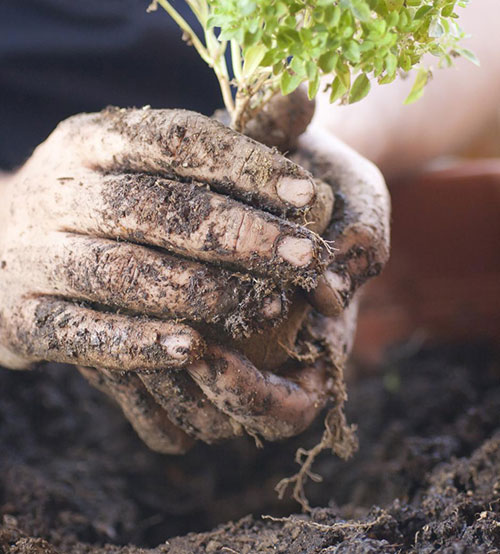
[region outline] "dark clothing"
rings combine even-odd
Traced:
[[[161,8],[152,13],[145,13],[150,0],[0,0],[0,169],[11,169],[21,164],[31,153],[34,147],[46,138],[59,121],[75,113],[97,111],[109,105],[125,106],[180,107],[210,114],[222,104],[216,78],[193,49],[182,42],[180,29]],[[173,2],[188,18],[190,13],[184,2]]]

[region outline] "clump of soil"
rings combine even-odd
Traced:
[[[279,502],[273,489],[278,480],[297,471],[293,461],[295,448],[313,446],[322,435],[322,422],[296,439],[257,450],[249,438],[214,447],[199,444],[185,457],[165,457],[146,450],[115,407],[68,366],[47,366],[33,372],[0,372],[0,549],[1,553],[89,554],[224,553],[343,553],[410,552],[475,553],[500,552],[500,359],[484,346],[426,350],[410,357],[393,356],[385,362],[382,375],[361,378],[349,384],[348,419],[359,424],[360,451],[347,463],[323,452],[314,469],[324,477],[323,483],[306,486],[310,504],[316,507],[310,515],[298,515],[298,506],[288,498]]]

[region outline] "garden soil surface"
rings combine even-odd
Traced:
[[[358,424],[359,452],[347,463],[327,453],[321,454],[314,468],[323,478],[323,483],[309,483],[306,490],[314,512],[303,516],[297,504],[288,497],[280,501],[273,490],[278,480],[295,472],[294,453],[299,446],[312,447],[321,437],[322,423],[293,440],[257,449],[250,438],[213,447],[200,444],[183,457],[167,457],[150,452],[137,438],[116,407],[68,366],[45,366],[31,372],[0,371],[0,552],[12,554],[91,554],[278,553],[373,553],[412,552],[454,554],[500,552],[500,358],[484,345],[427,350],[410,354],[399,349],[389,356],[378,374],[350,380],[347,412],[349,420]]]

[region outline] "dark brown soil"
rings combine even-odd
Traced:
[[[343,462],[323,453],[314,468],[325,478],[322,484],[309,483],[307,490],[312,506],[317,506],[311,516],[291,515],[299,509],[290,499],[279,501],[272,489],[279,479],[296,471],[292,456],[298,446],[313,446],[321,436],[322,424],[294,440],[257,450],[250,439],[210,448],[200,444],[185,457],[166,457],[149,452],[133,433],[116,408],[69,367],[52,365],[33,372],[0,371],[0,518],[0,552],[9,554],[136,553],[360,553],[393,552],[500,553],[500,359],[484,346],[429,350],[408,357],[396,353],[384,364],[382,376],[366,377],[350,384],[349,419],[359,424],[360,451],[350,462]],[[262,519],[262,514],[288,518],[284,520]]]

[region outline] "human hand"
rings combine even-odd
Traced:
[[[204,385],[204,391],[208,396],[200,395],[199,389],[190,381],[188,377],[180,372],[168,372],[162,371],[157,373],[153,383],[149,382],[148,387],[153,396],[146,392],[143,382],[148,380],[142,372],[135,375],[130,373],[118,375],[108,370],[100,370],[96,380],[96,374],[91,372],[91,370],[87,370],[87,376],[96,384],[100,384],[101,388],[106,388],[107,392],[111,392],[112,396],[122,405],[126,414],[139,432],[149,445],[156,449],[168,452],[185,450],[186,445],[189,441],[184,433],[177,428],[174,428],[171,421],[182,427],[191,435],[209,442],[241,433],[244,426],[249,432],[259,434],[271,440],[294,434],[305,428],[314,417],[323,404],[326,398],[326,392],[328,388],[325,384],[328,378],[326,374],[324,365],[318,366],[318,364],[314,365],[308,369],[300,370],[296,367],[288,377],[282,376],[278,378],[268,378],[265,373],[260,372],[239,354],[232,353],[230,354],[225,353],[231,358],[232,362],[233,374],[240,377],[245,373],[250,372],[249,376],[246,382],[251,383],[257,379],[262,386],[259,388],[255,383],[250,388],[254,399],[253,406],[248,406],[244,407],[242,403],[238,403],[233,394],[232,399],[236,404],[236,411],[240,413],[240,419],[243,418],[242,422],[238,422],[238,417],[234,418],[232,413],[228,414],[223,411],[217,409],[218,401],[225,405],[227,410],[227,406],[232,404],[227,399],[227,394],[230,389],[226,385],[221,394],[220,384],[217,380],[211,383],[214,388],[210,395],[210,383]],[[199,336],[192,329],[176,324],[173,328],[169,327],[170,333],[175,337],[183,336],[183,339],[187,335],[189,339],[197,341],[197,351],[194,355],[191,352],[182,359],[173,360],[168,358],[165,353],[160,351],[158,357],[163,359],[152,360],[148,352],[148,358],[145,364],[145,357],[141,357],[140,353],[149,351],[147,348],[141,350],[139,342],[139,349],[134,342],[139,337],[146,340],[151,339],[144,331],[146,329],[154,333],[153,327],[158,324],[156,320],[152,320],[154,325],[150,328],[147,327],[148,320],[144,319],[139,321],[135,319],[123,317],[122,321],[116,322],[115,320],[109,321],[110,314],[103,316],[102,313],[91,312],[86,319],[78,319],[77,323],[71,322],[70,329],[73,325],[74,335],[80,337],[79,342],[75,342],[73,350],[71,352],[71,340],[75,341],[76,337],[71,336],[66,339],[63,336],[63,349],[56,349],[51,352],[53,359],[83,363],[89,363],[96,366],[110,367],[116,369],[128,369],[139,368],[155,369],[159,364],[163,368],[170,366],[180,367],[184,364],[200,355],[204,349],[203,342]],[[160,284],[167,288],[174,277],[174,282],[172,287],[173,291],[170,300],[173,300],[174,310],[168,303],[164,303],[157,307],[157,295],[155,295],[159,287],[157,282],[148,282],[147,277],[152,273],[150,264],[147,272],[141,271],[143,258],[139,258],[139,262],[133,260],[135,256],[144,254],[144,249],[139,246],[121,243],[120,246],[127,247],[126,256],[128,260],[128,265],[118,264],[118,268],[130,268],[130,263],[134,270],[132,273],[133,279],[124,296],[122,294],[123,279],[118,281],[110,294],[109,287],[113,287],[113,275],[119,275],[120,271],[114,273],[113,269],[120,260],[120,256],[104,256],[104,260],[101,261],[101,271],[103,271],[105,279],[101,278],[93,281],[89,281],[89,275],[91,278],[94,272],[88,268],[84,274],[87,281],[85,291],[86,294],[104,294],[104,297],[99,297],[96,301],[94,296],[90,300],[113,308],[124,306],[125,310],[130,310],[137,313],[137,306],[144,310],[150,319],[149,313],[157,317],[165,317],[165,314],[176,313],[175,308],[179,310],[186,309],[186,307],[192,311],[186,315],[189,319],[203,321],[206,323],[213,323],[225,319],[227,328],[227,323],[231,318],[227,316],[227,311],[224,313],[226,306],[220,302],[220,293],[221,289],[227,291],[227,286],[224,282],[224,286],[219,289],[214,285],[212,290],[208,289],[200,290],[197,298],[192,296],[186,301],[182,296],[183,290],[175,280],[176,271],[172,272],[165,276]],[[113,215],[108,222],[102,222],[103,217],[102,212],[99,208],[99,204],[104,192],[117,186],[114,177],[101,178],[101,184],[90,188],[95,193],[91,196],[98,201],[90,207],[95,210],[95,214],[91,214],[91,209],[87,209],[87,215],[83,220],[86,226],[83,231],[91,236],[95,234],[111,238],[124,236],[130,240],[136,240],[142,242],[149,239],[149,235],[144,236],[144,224],[157,225],[161,228],[161,217],[154,218],[149,212],[148,217],[139,217],[139,226],[134,219],[131,226],[130,219],[123,225],[116,211],[105,213],[105,216]],[[258,274],[276,278],[279,273],[283,273],[279,277],[283,283],[296,282],[306,285],[311,283],[311,266],[314,264],[297,264],[294,270],[290,271],[290,266],[294,264],[289,261],[281,262],[277,272],[270,263],[267,268],[265,267],[266,261],[257,265],[251,265],[255,260],[255,254],[252,261],[241,259],[240,252],[237,253],[240,257],[236,262],[230,260],[227,251],[219,249],[214,258],[212,258],[210,253],[207,255],[204,251],[196,250],[197,245],[195,240],[194,255],[200,255],[201,259],[217,262],[228,263],[234,266],[250,269]],[[267,292],[260,297],[261,303],[261,312],[255,309],[258,304],[253,298],[251,304],[253,309],[251,313],[246,313],[249,323],[245,323],[248,330],[248,325],[254,323],[260,324],[263,320],[267,319],[272,321],[278,319],[279,315],[276,310],[276,306],[280,307],[281,300],[276,291],[269,284],[269,279],[262,281],[267,283],[263,289]],[[264,190],[262,194],[250,194],[245,190],[243,195],[252,202],[275,212],[286,213],[293,218],[298,219],[304,216],[304,211],[301,210],[300,206],[294,205],[298,202],[283,203],[280,207],[276,202],[276,198],[272,199],[273,191]],[[123,168],[124,164],[129,164],[126,169],[138,170],[138,164],[142,164],[142,171],[155,171],[164,174],[165,170],[165,166],[162,167],[155,157],[152,162],[146,155],[145,160],[129,159],[124,161],[120,159],[115,150],[112,155],[110,155],[112,166],[116,168]],[[78,129],[69,134],[76,136],[71,136],[71,142],[77,142],[76,149],[78,159],[76,163],[77,169],[82,169],[80,166],[81,163],[87,171],[87,162],[82,163],[81,154],[87,152],[87,159],[89,155],[86,149],[91,145],[89,149],[91,153],[96,154],[96,145],[92,146],[92,141],[99,143],[95,138],[96,129],[93,130],[93,135],[83,139]],[[142,192],[138,189],[137,182],[124,179],[122,186],[120,200],[125,203],[122,208],[129,208],[133,216],[138,217],[134,212],[134,208],[137,204],[136,195]],[[230,278],[236,277],[236,282],[232,281],[232,295],[239,299],[247,297],[249,293],[249,289],[253,291],[253,287],[256,278],[254,273],[250,281],[247,275],[236,276],[232,273]],[[131,347],[134,348],[134,352],[127,352],[126,347],[123,351],[119,351],[122,346],[117,342],[110,339],[117,330],[121,332],[123,323],[131,323],[135,324],[132,329],[125,328],[127,333],[137,330],[137,333],[130,342]],[[101,256],[94,249],[90,248],[94,243],[94,238],[91,243],[87,243],[84,248],[77,249],[77,243],[75,243],[75,251],[82,256],[80,267],[84,266],[87,262],[91,264],[94,259],[99,260]],[[298,233],[294,237],[301,239],[307,238],[311,240],[311,243],[318,247],[317,242],[315,245],[314,235],[308,235],[303,228],[297,230],[296,226],[291,225],[283,220],[276,224],[279,229],[292,229]],[[315,215],[317,227],[320,231],[322,225],[326,222],[325,215],[326,210],[318,209],[318,200],[312,201],[305,205],[306,208],[313,204],[313,208],[308,212]],[[77,332],[78,325],[83,325],[84,330],[86,326],[90,325],[90,333],[94,333],[94,336],[98,336],[99,343],[96,348],[86,349],[85,337],[89,333],[85,330],[82,332]],[[58,202],[60,203],[61,196],[66,199],[66,204],[59,205],[59,209],[56,209],[56,221],[58,216],[64,221],[64,216],[68,216],[63,210],[69,208],[68,203],[68,198],[72,196],[73,191],[64,195],[57,194],[57,187],[55,187]],[[257,411],[254,408],[259,405],[259,400],[266,398],[274,398],[274,408],[270,409],[268,414]],[[206,299],[206,292],[211,292],[214,299],[212,312],[206,309],[200,311],[200,298]],[[72,287],[79,288],[78,280],[83,278],[74,268],[78,269],[78,265],[73,260],[73,264],[69,263],[73,274]],[[246,219],[251,211],[252,217],[257,214],[258,227],[261,225],[262,217],[262,213],[247,207],[244,210]],[[165,247],[165,243],[171,247],[171,242],[165,242],[161,235],[157,238],[158,232],[153,236],[153,245]],[[68,306],[57,306],[62,312],[63,316],[61,320],[64,328],[66,325],[66,318],[71,316],[64,310],[71,308],[75,309],[74,305]],[[107,320],[105,326],[108,334],[102,332],[100,328],[93,328],[96,316],[99,323],[103,317]],[[90,203],[90,199],[89,194],[83,196],[85,201],[82,203],[73,198],[72,205],[77,206],[82,205],[86,208]],[[61,259],[65,259],[60,253],[60,251],[55,251],[59,254],[52,258],[57,261],[56,267],[66,267],[67,263],[60,264]],[[98,167],[102,169],[109,169],[99,156],[102,156],[102,152],[97,152],[96,158],[102,161],[96,161]],[[212,361],[218,357],[213,353],[213,349],[218,347],[210,346],[207,352],[207,359]],[[224,274],[224,270],[219,269],[216,274],[208,274],[215,281],[220,282],[220,277]],[[264,155],[259,151],[251,156],[257,156],[261,162],[266,162],[266,155],[270,154],[264,150]],[[193,256],[193,250],[190,243],[186,252],[181,245],[181,252]],[[109,146],[108,140],[114,135],[111,133],[99,139]],[[182,416],[182,412],[194,414],[194,423],[184,416]],[[275,224],[275,219],[268,215],[264,214],[265,223],[271,222]],[[187,396],[191,410],[182,409],[182,407]],[[205,272],[209,269],[205,266],[196,267],[197,277],[204,268]],[[245,320],[241,313],[241,308],[237,306],[240,311],[236,320],[241,322]],[[135,189],[132,187],[124,191],[124,186],[128,183],[137,185]],[[245,294],[238,297],[236,292],[243,287]],[[61,340],[59,337],[55,337],[48,335],[51,342]],[[174,233],[174,252],[178,252],[175,248],[179,247]],[[101,220],[94,221],[91,215],[101,215]],[[156,209],[158,209],[158,199],[153,193],[153,205],[156,201]],[[317,272],[312,279],[314,280],[319,272],[319,263],[313,270]],[[86,181],[80,181],[82,185],[78,184],[79,187],[88,188]],[[107,351],[110,341],[116,347],[110,351]],[[180,269],[185,271],[185,266],[174,266],[178,273]],[[103,280],[105,284],[104,293],[96,288],[102,286]],[[69,290],[71,291],[70,298],[75,299],[74,288]],[[118,231],[110,230],[110,225],[118,226]],[[182,201],[180,205],[178,196],[175,208],[182,207]],[[162,220],[168,219],[168,211],[163,211],[161,215],[167,217]],[[65,291],[58,287],[59,292],[58,296],[64,295]],[[291,166],[293,175],[296,176],[297,169]],[[202,281],[206,282],[207,273],[203,273]],[[71,183],[72,179],[63,179],[65,184]],[[114,251],[115,242],[107,246]],[[135,289],[139,285],[139,292],[143,293],[138,296]],[[237,187],[236,195],[241,194],[241,188]],[[75,162],[68,169],[72,169],[75,173]],[[283,163],[276,154],[271,155],[279,160],[277,161]],[[57,282],[57,278],[52,277],[50,282]],[[323,305],[322,310],[328,310],[328,305]],[[73,213],[73,218],[69,220],[73,222],[77,219]],[[130,196],[128,205],[126,202],[127,198],[126,193]],[[121,213],[121,217],[126,218],[128,214]],[[67,222],[63,228],[66,232],[68,228]],[[228,200],[226,199],[224,208],[227,209]],[[45,202],[46,207],[50,209],[50,203]],[[246,291],[244,285],[250,282],[251,286],[247,286]],[[178,293],[179,287],[181,291],[180,296],[174,296]],[[79,310],[75,317],[81,318]],[[251,144],[254,149],[255,147],[254,143],[248,142],[247,145]],[[223,187],[227,187],[227,180],[223,183]],[[123,145],[120,145],[119,152],[122,152]],[[150,163],[157,164],[154,168],[151,167]],[[291,389],[295,390],[295,394],[290,394]],[[316,195],[318,196],[318,186],[316,186]],[[38,275],[37,282],[40,283],[40,275]],[[79,299],[89,300],[85,295],[84,297]],[[325,199],[324,192],[320,199]],[[219,357],[224,358],[219,350]],[[212,367],[205,362],[205,367]],[[167,241],[171,241],[173,239],[169,236]],[[8,351],[9,355],[12,361],[12,354]],[[91,174],[86,172],[87,179]],[[52,187],[48,187],[48,191],[52,191]],[[47,332],[43,332],[42,335],[47,336]],[[225,363],[231,367],[227,359]],[[49,256],[46,263],[52,259]],[[301,267],[307,267],[304,272]],[[169,262],[172,263],[176,260],[175,258]],[[145,290],[151,294],[144,294]],[[145,408],[147,416],[143,414]],[[159,244],[155,241],[164,241]],[[18,360],[14,359],[15,363],[18,364]],[[223,233],[228,233],[226,228]],[[177,280],[182,282],[182,277]],[[39,324],[37,320],[36,324],[37,328]],[[103,381],[106,381],[106,385],[103,385]],[[78,142],[82,143],[79,148]],[[175,167],[176,163],[170,164]],[[47,195],[44,196],[45,200],[47,200]],[[216,294],[212,293],[215,288]],[[136,359],[131,361],[132,356]],[[286,397],[289,401],[287,406]],[[84,336],[83,342],[80,338]],[[95,170],[92,176],[95,177]],[[328,204],[328,195],[327,198],[326,204]],[[144,204],[141,209],[144,211]],[[187,168],[182,167],[182,171]],[[35,212],[32,207],[31,212]],[[206,400],[211,397],[211,401]],[[166,412],[162,410],[166,407]],[[116,135],[113,139],[117,140]],[[148,155],[152,156],[151,151]],[[267,269],[268,273],[262,268]],[[188,303],[191,299],[192,304]],[[235,412],[234,408],[230,411]],[[191,159],[189,165],[193,162]],[[183,196],[181,192],[181,201]],[[160,211],[162,206],[160,202]],[[69,225],[70,230],[73,227]],[[252,231],[252,225],[249,230]],[[278,241],[281,236],[278,235]],[[87,255],[84,255],[86,249]],[[131,272],[128,272],[129,278]],[[45,294],[39,292],[36,294]],[[234,327],[229,330],[235,330]],[[197,373],[200,374],[200,368]],[[279,417],[273,414],[279,414]],[[186,114],[185,111],[180,113]],[[119,297],[121,294],[124,298]],[[123,150],[127,151],[127,147]],[[81,217],[78,221],[82,221]],[[248,262],[248,266],[244,265]],[[192,273],[190,276],[192,281]],[[175,289],[177,284],[177,292]],[[157,312],[161,309],[161,313]],[[245,367],[245,371],[241,370]],[[154,402],[153,398],[158,402]],[[199,170],[199,167],[194,168]],[[83,242],[78,245],[83,245]],[[162,322],[163,326],[166,323]],[[131,112],[124,112],[128,114]],[[258,320],[260,316],[260,323]],[[184,398],[183,402],[180,401]],[[115,194],[115,200],[117,195]],[[146,262],[150,260],[146,259]],[[263,421],[268,423],[262,423]]]
[[[35,152],[25,166],[2,186],[2,228],[0,238],[0,363],[6,367],[23,368],[42,359],[123,370],[179,367],[199,358],[205,345],[199,333],[178,320],[223,325],[230,334],[244,334],[280,318],[284,309],[280,288],[292,283],[311,288],[318,279],[326,253],[320,241],[309,229],[268,212],[294,213],[297,218],[315,201],[316,185],[308,173],[280,155],[196,113],[172,110],[108,110],[98,114],[84,114],[65,120]],[[243,202],[269,209],[265,212]]]
[[[212,344],[207,347],[204,358],[180,370],[148,372],[144,371],[120,373],[105,369],[95,369],[78,366],[79,370],[90,383],[104,392],[117,402],[142,440],[153,450],[164,453],[179,454],[186,452],[196,439],[210,444],[250,433],[259,444],[261,437],[266,440],[278,440],[300,433],[313,421],[328,399],[331,379],[324,364],[294,365],[279,375],[272,372],[259,370],[241,353],[225,346]]]
[[[334,259],[320,278],[317,287],[310,293],[310,299],[315,308],[325,315],[338,315],[347,306],[357,290],[370,278],[380,273],[389,257],[390,239],[390,197],[383,177],[377,167],[325,129],[322,119],[326,114],[320,111],[320,117],[308,126],[314,114],[314,103],[308,102],[305,88],[285,97],[277,96],[248,125],[245,132],[254,138],[270,146],[276,146],[282,151],[291,152],[289,158],[310,172],[316,180],[318,197],[325,190],[322,185],[326,184],[334,194],[334,213],[325,226],[321,215],[317,216],[312,209],[308,216],[309,228],[313,228],[332,244],[334,251]]]
[[[334,192],[335,206],[330,225],[323,235],[326,240],[330,241],[334,250],[334,258],[320,278],[317,286],[309,295],[312,305],[323,314],[329,316],[338,315],[346,308],[358,289],[370,278],[379,274],[389,258],[390,242],[390,197],[384,180],[380,172],[375,166],[330,133],[316,127],[311,127],[299,140],[299,148],[291,159],[310,171],[318,179],[329,184]]]
[[[343,248],[342,276],[346,274],[351,277],[349,290],[335,288],[336,281],[330,278],[327,283],[329,295],[319,308],[338,315],[326,317],[311,309],[300,294],[294,298],[288,317],[282,324],[266,332],[232,345],[237,349],[213,345],[209,347],[205,358],[179,372],[161,372],[123,376],[118,384],[111,374],[103,388],[118,401],[140,435],[154,449],[175,452],[184,451],[194,438],[210,443],[240,435],[244,432],[269,440],[277,440],[299,433],[307,427],[326,403],[330,394],[338,393],[336,378],[341,373],[353,341],[357,309],[356,302],[348,302],[362,281],[378,271],[386,260],[388,245],[389,199],[383,182],[376,168],[329,136],[314,141],[314,132],[300,139],[301,148],[294,154],[294,159],[317,171],[348,200],[340,205],[329,231],[336,229]],[[340,226],[344,212],[350,216],[346,225]],[[368,264],[358,262],[369,251]],[[355,237],[360,237],[359,250],[354,249]],[[289,355],[301,357],[302,362],[291,360]],[[353,180],[356,186],[351,194]]]
[[[180,454],[188,450],[196,439],[210,444],[237,437],[246,433],[254,437],[259,445],[261,438],[272,441],[294,436],[306,429],[323,408],[332,394],[338,394],[343,366],[352,346],[357,309],[354,302],[340,316],[327,318],[316,312],[310,312],[302,328],[301,338],[297,342],[297,348],[305,346],[308,352],[300,362],[292,358],[282,365],[278,373],[259,369],[240,352],[226,346],[213,344],[209,345],[203,358],[179,371],[133,372],[114,372],[106,369],[78,368],[91,384],[107,394],[117,402],[142,440],[152,449],[163,453]],[[336,403],[343,404],[344,398],[335,398]]]

